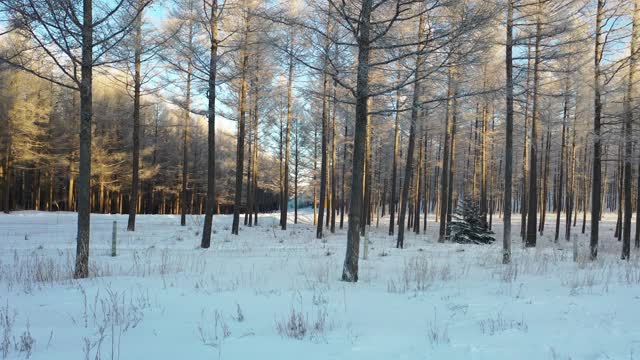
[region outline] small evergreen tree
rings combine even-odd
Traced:
[[[466,197],[455,211],[453,215],[454,219],[448,224],[448,229],[451,241],[459,243],[488,244],[494,242],[493,232],[488,229],[488,225],[483,219],[483,215],[480,210],[479,205],[470,198]]]

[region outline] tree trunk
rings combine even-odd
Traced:
[[[504,199],[503,236],[503,252],[502,260],[503,264],[509,264],[511,261],[511,217],[512,193],[513,133],[513,125],[514,111],[513,104],[514,100],[513,87],[513,60],[512,55],[513,33],[513,16],[514,0],[508,0],[508,8],[506,36],[506,120],[505,143],[505,162],[504,185]]]
[[[636,230],[635,247],[636,249],[640,248],[640,165],[638,165],[638,188],[636,191]]]
[[[433,177],[433,192],[431,192],[431,197],[430,201],[431,203],[430,209],[434,212],[434,221],[438,223],[439,209],[439,204],[438,200],[439,196],[439,177],[441,172],[440,165],[441,153],[443,140],[439,138],[438,145],[436,156],[436,160],[434,164]]]
[[[186,92],[185,113],[185,121],[183,139],[183,149],[182,172],[182,187],[180,200],[181,216],[181,226],[186,226],[187,201],[188,195],[188,142],[190,122],[191,91],[192,77],[192,64],[191,59],[188,59]],[[191,48],[193,40],[193,24],[189,23],[188,44],[189,48]]]
[[[449,225],[452,220],[452,214],[454,210],[453,196],[455,183],[454,180],[454,175],[456,172],[456,151],[457,137],[456,139],[457,131],[457,97],[458,93],[456,73],[454,68],[452,76],[455,85],[454,88],[451,112],[451,133],[449,163],[449,179],[448,177],[449,184],[447,190],[447,195],[446,200],[447,204],[446,219],[447,228],[446,233],[449,237]]]
[[[452,119],[452,100],[454,92],[454,82],[451,69],[450,68],[448,77],[447,104],[445,118],[445,137],[442,152],[443,152],[442,159],[441,179],[440,179],[439,212],[440,222],[438,242],[444,242],[446,235],[446,215],[448,210],[446,198],[448,193],[447,188],[449,183],[448,179],[449,173],[449,147]]]
[[[583,167],[583,189],[582,206],[583,210],[582,229],[581,233],[584,234],[586,230],[586,217],[587,209],[589,205],[589,200],[590,194],[587,189],[588,188],[587,175],[588,170],[591,168],[591,160],[589,160],[589,164]],[[584,153],[584,160],[583,164],[587,164],[587,152],[585,148]]]
[[[541,216],[540,221],[539,230],[541,237],[544,233],[544,231],[546,216],[548,193],[548,178],[549,170],[551,139],[551,133],[548,123],[547,126],[547,130],[545,150],[544,164],[542,182],[541,207]]]
[[[469,131],[467,141],[467,149],[465,157],[465,166],[464,177],[473,179],[474,174],[469,174],[470,172],[471,161],[472,155],[472,142],[474,131],[473,124],[469,124]],[[473,194],[473,181],[467,181],[462,183],[463,197],[467,197],[469,193]],[[475,121],[477,124],[478,110],[478,104],[476,104],[476,112]],[[472,171],[476,169],[471,169]]]
[[[282,199],[283,203],[281,206],[281,217],[280,222],[282,230],[286,230],[288,210],[289,188],[289,173],[290,151],[290,132],[292,117],[292,89],[294,65],[293,55],[289,55],[289,59],[287,85],[287,105],[286,124],[284,145],[285,147],[285,152],[283,180],[283,194]],[[293,42],[293,38],[291,35],[289,42]],[[293,45],[291,45],[291,52],[293,52]]]
[[[395,104],[396,110],[395,116],[394,137],[393,151],[392,170],[391,188],[390,190],[391,194],[389,206],[390,217],[389,222],[389,235],[394,236],[395,215],[395,210],[397,201],[396,197],[397,191],[397,172],[399,152],[399,124],[400,114],[399,110],[400,102],[400,90],[398,89],[396,93],[396,100]]]
[[[565,240],[570,241],[572,214],[575,218],[574,212],[577,213],[575,204],[576,202],[575,180],[576,162],[576,124],[577,112],[574,111],[574,118],[572,128],[572,138],[571,153],[568,159],[569,163],[567,170],[568,179],[567,180],[566,207],[565,232]]]
[[[563,206],[564,174],[564,167],[566,147],[565,137],[566,129],[566,124],[568,120],[569,104],[569,80],[566,79],[563,116],[561,139],[561,148],[558,180],[556,190],[556,224],[554,241],[557,243],[559,238],[561,211]]]
[[[364,177],[364,181],[363,208],[362,213],[364,217],[361,223],[361,236],[365,236],[366,226],[370,224],[371,216],[371,196],[372,174],[372,158],[371,135],[371,116],[369,113],[368,118],[368,126],[365,138],[365,154]],[[367,109],[371,109],[372,98],[368,98],[369,104]]]
[[[340,229],[343,229],[344,219],[345,207],[346,203],[345,194],[346,172],[347,154],[347,146],[348,128],[348,124],[345,118],[345,129],[343,141],[343,158],[342,165],[341,188],[341,200],[340,223]]]
[[[10,199],[11,167],[12,139],[11,133],[10,122],[7,130],[5,141],[6,146],[5,151],[3,162],[3,212],[8,214],[11,210],[10,203]],[[72,174],[70,174],[70,179],[72,179]]]
[[[248,157],[246,187],[246,197],[244,217],[244,225],[251,227],[253,223],[252,203],[253,185],[252,179],[253,175],[253,149],[254,145],[253,138],[253,118],[254,114],[251,108],[249,111],[249,129],[247,134],[248,150]],[[252,93],[249,96],[249,102],[251,107],[251,102],[257,102],[254,95],[255,87],[255,82],[252,80],[249,85]]]
[[[599,234],[599,225],[601,209],[601,118],[602,108],[600,82],[601,71],[600,66],[603,45],[602,34],[602,24],[605,0],[598,0],[597,5],[594,68],[594,89],[595,93],[594,102],[593,151],[592,176],[591,183],[591,224],[590,247],[590,257],[592,261],[597,258]]]
[[[207,156],[207,187],[203,233],[201,244],[202,248],[210,248],[213,216],[216,203],[215,182],[215,156],[216,152],[215,145],[215,122],[216,116],[215,111],[217,62],[218,58],[217,50],[218,46],[218,13],[217,0],[212,0],[211,5],[211,11],[209,20],[210,40],[210,50],[209,73],[207,98],[208,100],[208,110],[207,114],[208,122],[208,130],[207,145],[208,149]]]
[[[130,197],[129,212],[127,231],[135,231],[135,220],[138,202],[139,176],[140,150],[140,103],[141,81],[141,65],[142,17],[143,15],[141,5],[143,5],[139,2],[138,14],[136,19],[134,45],[134,97],[132,146],[133,144],[132,165],[132,177]]]
[[[248,60],[249,54],[247,48],[248,44],[249,20],[247,15],[245,18],[245,29],[242,53],[241,66],[240,70],[241,72],[238,117],[237,151],[236,156],[236,170],[234,208],[232,227],[232,235],[239,235],[240,210],[242,199],[243,176],[245,129],[246,105],[247,86],[246,81]]]
[[[298,220],[298,187],[299,165],[299,139],[298,126],[298,122],[296,119],[295,128],[295,144],[294,167],[294,224],[297,224]]]
[[[329,83],[328,65],[329,67],[329,39],[327,35],[325,42],[325,50],[323,72],[323,85],[322,100],[323,104],[322,109],[321,158],[320,189],[319,199],[318,218],[316,237],[318,239],[322,239],[323,233],[325,203],[327,196],[327,169],[328,153],[327,155],[328,137],[329,107],[328,99]],[[331,28],[330,16],[327,17],[327,32],[328,34]]]
[[[92,101],[92,77],[93,55],[93,29],[92,0],[83,0],[82,52],[80,94],[80,151],[78,185],[78,203],[77,242],[74,278],[86,278],[89,274],[89,252],[90,230],[90,190],[91,168],[91,143]]]
[[[258,155],[260,146],[259,139],[259,129],[258,125],[259,121],[259,108],[260,98],[259,85],[256,85],[254,96],[255,96],[253,116],[252,126],[253,128],[253,140],[254,142],[253,151],[251,155],[253,159],[252,162],[253,169],[252,170],[252,193],[251,208],[248,210],[251,218],[253,215],[253,225],[258,226],[258,214],[260,210],[260,204],[258,196],[259,190],[258,184],[259,170],[258,163],[259,159]],[[257,75],[259,71],[259,64],[256,64],[256,68],[255,69]]]
[[[528,191],[529,193],[528,184],[528,160],[529,160],[527,136],[528,129],[530,88],[531,58],[531,42],[530,39],[527,48],[527,64],[526,87],[526,97],[524,113],[523,149],[522,173],[521,190],[522,188],[521,201],[521,225],[520,234],[522,239],[526,242],[526,232],[528,208]]]
[[[314,123],[314,140],[313,163],[313,182],[312,186],[313,188],[312,205],[314,213],[313,220],[313,224],[317,226],[317,146],[318,142],[317,137],[318,139],[317,132],[317,123]]]
[[[488,207],[487,200],[488,202],[487,189],[487,152],[488,140],[487,136],[488,128],[488,104],[483,104],[482,117],[481,149],[481,164],[480,209],[481,214],[484,224],[487,224],[487,219]],[[486,68],[484,69],[485,75],[485,84],[482,88],[486,88]]]
[[[283,121],[281,114],[279,117],[279,143],[278,141],[279,149],[279,196],[279,208],[281,213],[280,217],[279,222],[280,227],[282,228],[283,224],[282,212],[285,201],[284,200],[284,152],[283,148],[284,144],[284,137],[285,125]],[[315,143],[314,144],[314,157],[315,155]],[[314,225],[315,223],[315,216],[314,218]],[[313,140],[315,141],[315,136]],[[315,181],[314,184],[315,187]]]
[[[331,163],[331,200],[331,209],[330,232],[335,233],[337,203],[336,198],[336,192],[337,188],[336,183],[336,139],[337,135],[336,130],[337,96],[336,92],[337,84],[334,80],[333,90],[333,94],[332,135],[332,148],[331,152],[332,156]]]
[[[351,204],[349,208],[349,216],[346,254],[343,268],[342,281],[358,282],[358,263],[360,235],[359,231],[361,216],[363,189],[363,174],[365,150],[365,138],[368,125],[369,71],[370,49],[370,25],[373,0],[363,0],[361,9],[359,25],[360,29],[358,40],[358,56],[356,86],[356,124],[354,134],[354,142],[351,195]]]
[[[429,171],[430,165],[429,149],[431,140],[429,140],[429,145],[427,142],[428,134],[428,130],[425,125],[424,140],[424,152],[425,156],[424,161],[424,177],[425,187],[423,195],[423,205],[424,209],[423,226],[423,233],[426,233],[427,227],[427,219],[429,211],[429,199],[431,190],[430,175]],[[425,123],[427,120],[427,116],[425,116]]]
[[[537,188],[537,132],[537,123],[539,115],[538,111],[539,73],[539,68],[541,56],[540,52],[541,32],[541,0],[538,0],[538,11],[536,23],[535,50],[533,90],[533,101],[529,157],[528,206],[527,227],[525,245],[527,247],[535,247],[537,234],[536,228],[537,222],[538,201]]]
[[[416,57],[415,69],[415,77],[411,113],[409,139],[406,159],[404,181],[402,189],[401,198],[402,204],[400,208],[399,219],[398,236],[396,246],[398,248],[404,248],[405,219],[408,205],[409,188],[412,182],[413,168],[413,161],[415,149],[415,141],[416,133],[422,133],[419,116],[419,114],[422,107],[420,102],[422,93],[421,87],[422,61],[422,54],[419,52],[422,45],[420,40],[423,38],[424,16],[421,14],[418,26],[419,37],[418,54]]]
[[[414,207],[414,213],[412,221],[413,226],[413,230],[416,234],[420,234],[420,215],[422,194],[424,183],[422,180],[422,171],[425,164],[423,161],[424,156],[423,153],[423,142],[427,142],[424,139],[422,130],[418,130],[418,154],[416,172],[416,179]],[[425,121],[425,117],[422,116],[421,122]],[[420,112],[423,114],[425,112]]]
[[[190,70],[187,76],[187,95],[185,115],[185,121],[183,133],[183,148],[182,171],[182,186],[180,200],[181,226],[186,226],[186,219],[188,196],[188,144],[190,117],[190,101],[191,79]]]
[[[624,163],[624,209],[623,230],[622,239],[623,237],[622,260],[630,260],[631,239],[632,197],[631,191],[632,181],[633,131],[632,133],[634,97],[635,67],[637,64],[637,45],[640,22],[640,0],[634,0],[633,16],[632,35],[630,50],[631,51],[626,103],[627,108],[625,120]],[[636,218],[636,233],[638,233],[638,218]]]
[[[617,211],[617,217],[616,226],[614,232],[614,238],[617,238],[619,242],[621,240],[623,209],[623,200],[624,174],[623,145],[618,146],[618,164],[617,179],[616,179],[617,186],[615,189],[615,199],[609,202],[615,201],[612,207],[613,209],[614,204]],[[621,132],[622,136],[621,140],[624,145],[625,138],[625,125],[626,121],[623,121]]]
[[[495,160],[494,143],[492,140],[490,152],[491,156],[490,177],[488,189],[489,205],[489,214],[488,229],[491,230],[492,226],[493,215],[495,206],[495,191],[494,187],[495,183],[495,177],[496,171],[495,166]],[[495,133],[495,114],[492,114],[492,121],[491,134]]]

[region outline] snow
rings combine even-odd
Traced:
[[[327,235],[324,242],[316,239],[310,209],[302,211],[300,225],[289,224],[287,232],[278,229],[278,214],[263,214],[257,227],[241,227],[239,236],[230,235],[231,216],[215,216],[212,249],[199,249],[202,216],[188,216],[187,227],[179,226],[179,216],[138,215],[136,232],[127,232],[125,215],[91,215],[91,278],[79,281],[71,279],[75,250],[76,215],[72,213],[17,212],[0,217],[0,358],[5,347],[9,359],[180,359],[522,359],[640,359],[640,263],[635,249],[630,262],[619,261],[621,244],[613,237],[615,214],[608,214],[603,218],[599,259],[593,263],[586,260],[588,236],[579,234],[579,260],[573,261],[571,243],[553,244],[554,218],[548,217],[545,236],[538,239],[537,249],[523,249],[519,235],[519,218],[513,217],[513,265],[501,265],[501,222],[494,218],[497,242],[487,246],[436,243],[437,226],[430,217],[427,234],[407,235],[405,250],[394,249],[395,239],[387,235],[386,219],[371,230],[368,260],[360,260],[359,283],[353,284],[340,281],[346,243],[345,229]],[[305,336],[289,337],[277,328],[286,326],[292,311],[302,316],[306,329]],[[110,257],[112,221],[118,226],[118,256]],[[580,223],[572,231],[580,233]]]

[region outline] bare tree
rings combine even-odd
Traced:
[[[127,0],[120,0],[114,3],[101,3],[94,7],[94,0],[84,0],[80,3],[76,2],[45,0],[1,0],[0,5],[6,13],[13,17],[13,22],[20,24],[19,32],[28,38],[34,44],[18,54],[5,55],[1,60],[61,86],[78,91],[80,95],[80,131],[78,193],[78,213],[76,258],[74,278],[85,278],[89,276],[90,202],[91,159],[91,126],[93,113],[92,102],[92,79],[94,67],[113,62],[108,55],[115,45],[121,41],[131,28],[140,11],[149,4],[151,0],[146,0],[141,4]],[[55,74],[40,66],[40,60],[46,58],[60,72]]]
[[[627,92],[625,102],[624,139],[624,170],[623,168],[624,182],[623,186],[624,190],[624,214],[622,233],[623,243],[622,250],[622,260],[630,260],[631,236],[632,198],[631,192],[632,180],[633,133],[632,132],[634,97],[635,69],[637,65],[638,55],[637,45],[640,22],[640,0],[633,0],[633,17],[631,41],[630,48],[629,71],[627,83]],[[636,219],[636,229],[638,226],[638,219]],[[623,204],[617,204],[620,209]]]
[[[294,49],[293,51],[294,43],[293,33],[289,32],[289,39],[288,40],[290,48],[289,52],[287,68],[287,105],[286,122],[284,143],[285,149],[283,177],[283,188],[281,204],[281,213],[280,222],[282,230],[286,230],[288,211],[289,187],[290,180],[289,182],[290,146],[291,141],[290,141],[292,121],[292,116],[293,112],[292,107],[293,96],[292,92],[294,72]]]
[[[514,113],[513,104],[514,100],[513,89],[513,22],[514,0],[507,0],[506,49],[505,53],[506,85],[506,117],[505,140],[505,162],[504,185],[503,246],[503,264],[509,264],[511,261],[511,217],[512,195],[513,133],[513,121]]]
[[[143,9],[138,9],[138,14],[135,23],[134,48],[134,101],[132,143],[133,147],[132,154],[132,176],[129,209],[129,213],[127,231],[135,231],[135,219],[137,211],[138,200],[139,180],[140,156],[140,125],[141,79],[142,33],[142,27]],[[139,6],[144,6],[143,2],[139,0]]]
[[[534,46],[533,83],[532,106],[531,129],[529,159],[528,205],[527,223],[525,245],[528,247],[536,247],[537,227],[538,199],[537,179],[538,181],[537,156],[537,149],[538,145],[537,134],[537,129],[539,117],[539,97],[540,75],[541,49],[542,27],[542,14],[543,0],[537,0],[535,42]]]
[[[240,73],[239,85],[238,126],[236,160],[236,174],[234,204],[233,219],[231,232],[235,235],[239,235],[239,217],[242,199],[243,175],[244,159],[245,126],[246,108],[247,86],[249,51],[248,47],[249,45],[250,17],[247,8],[243,13],[243,19],[244,27],[242,34],[239,71]]]
[[[205,216],[204,220],[201,247],[206,248],[210,247],[213,217],[216,201],[215,184],[216,152],[215,131],[216,109],[215,103],[216,99],[216,76],[218,68],[218,48],[219,44],[218,33],[218,24],[223,8],[219,9],[218,0],[210,0],[210,4],[205,1],[205,7],[209,6],[208,26],[207,30],[209,37],[209,65],[208,70],[209,76],[207,90],[208,111],[207,112],[208,121],[207,162],[207,186]]]
[[[590,246],[590,257],[592,261],[597,258],[599,234],[599,225],[601,209],[601,183],[602,179],[601,170],[601,156],[602,152],[601,137],[601,121],[602,111],[601,88],[601,64],[603,53],[603,47],[604,43],[603,36],[603,18],[604,14],[605,0],[597,0],[597,6],[595,30],[594,65],[594,109],[593,132],[593,154],[591,184],[591,223]]]
[[[418,115],[421,111],[421,80],[416,80],[413,85],[413,100],[411,111],[409,138],[405,168],[405,177],[400,200],[403,204],[400,209],[398,235],[396,246],[398,248],[403,248],[404,242],[405,219],[407,208],[409,189],[413,172],[413,160],[415,149],[415,141],[416,133],[421,134],[422,128],[419,122]],[[422,79],[421,70],[423,67],[423,58],[422,54],[423,50],[419,48],[417,52],[415,67],[416,69],[415,73],[416,79]],[[424,38],[424,14],[419,17],[418,29],[419,39],[418,38],[419,47],[423,47]]]

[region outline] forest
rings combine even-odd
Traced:
[[[268,358],[299,359],[633,359],[640,350],[637,309],[640,280],[640,0],[0,0],[0,337],[1,359],[252,359]]]
[[[296,1],[119,0],[115,1],[1,0],[0,124],[2,156],[2,207],[6,213],[17,210],[78,211],[78,249],[88,247],[89,213],[129,213],[128,230],[135,230],[136,214],[180,214],[184,226],[186,214],[205,214],[202,247],[209,247],[212,214],[234,213],[232,232],[237,234],[242,211],[246,227],[258,222],[258,212],[281,211],[281,227],[286,230],[288,207],[313,206],[318,239],[348,222],[348,250],[344,276],[349,282],[357,280],[357,247],[366,226],[389,215],[389,232],[402,248],[405,230],[418,233],[427,226],[427,214],[435,213],[443,242],[455,206],[468,196],[477,203],[489,228],[497,215],[509,229],[511,212],[522,216],[520,235],[532,247],[548,222],[555,223],[555,241],[590,226],[591,257],[597,257],[598,225],[602,212],[618,212],[614,237],[623,239],[622,258],[628,258],[632,235],[640,247],[640,232],[631,233],[633,212],[640,209],[640,152],[636,95],[638,1],[541,0],[492,2],[468,0]],[[505,262],[509,261],[510,234],[505,234]],[[77,276],[87,276],[86,269],[77,268]]]

